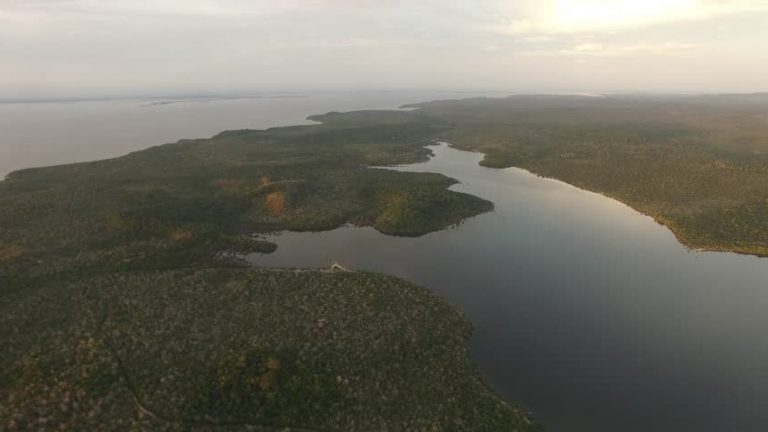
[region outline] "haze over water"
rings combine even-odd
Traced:
[[[496,211],[473,218],[456,228],[416,238],[391,238],[368,228],[347,227],[324,233],[283,233],[274,238],[280,247],[274,255],[253,256],[254,264],[269,266],[328,266],[333,260],[351,268],[381,271],[424,285],[463,311],[475,326],[474,357],[489,382],[504,396],[527,407],[551,432],[605,431],[763,431],[768,423],[768,313],[768,259],[720,253],[692,253],[681,246],[667,229],[616,201],[516,169],[495,170],[478,166],[481,155],[440,147],[434,149],[437,156],[427,163],[408,166],[402,170],[439,172],[463,182],[453,188],[494,201]],[[304,123],[306,116],[333,110],[382,109],[431,99],[467,97],[471,94],[438,93],[326,93],[250,99],[229,99],[158,104],[174,100],[135,100],[37,104],[0,104],[0,176],[23,167],[110,157],[182,138],[207,137],[225,129],[256,128]]]
[[[482,92],[332,92],[276,93],[238,97],[189,97],[19,103],[0,103],[0,180],[12,171],[30,167],[79,162],[114,157],[156,145],[178,141],[183,138],[206,138],[224,130],[255,129],[313,123],[305,119],[310,115],[328,112],[379,109],[395,109],[404,104],[437,99],[495,95],[500,93]]]

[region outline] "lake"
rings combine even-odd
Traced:
[[[490,169],[477,165],[482,156],[439,145],[433,148],[435,155],[429,162],[398,168],[409,171],[441,172],[462,182],[452,188],[494,201],[496,211],[470,219],[458,227],[417,238],[387,237],[370,228],[345,227],[323,233],[280,233],[273,237],[279,247],[273,255],[256,255],[249,258],[256,266],[325,267],[336,261],[349,268],[382,271],[425,285],[462,311],[474,325],[473,354],[481,372],[500,394],[532,411],[551,432],[676,431],[765,431],[768,414],[768,259],[722,253],[695,253],[684,249],[667,229],[616,201],[517,169]],[[156,99],[54,103],[0,104],[0,177],[17,168],[111,157],[177,139],[205,137],[226,129],[255,128],[306,123],[305,116],[334,110],[385,109],[429,99],[467,97],[472,95],[449,93],[335,93],[264,95],[256,97],[195,100]]]
[[[250,256],[250,261],[261,266],[326,267],[336,260],[347,268],[373,270],[396,275],[426,286],[463,311],[475,327],[473,344],[474,358],[491,385],[505,397],[528,408],[552,432],[589,431],[765,431],[768,416],[768,260],[726,253],[696,253],[686,250],[665,227],[619,202],[514,168],[499,170],[478,166],[482,155],[451,149],[445,144],[432,148],[435,155],[429,162],[398,168],[405,171],[439,172],[462,182],[452,188],[494,201],[496,211],[470,219],[458,227],[417,238],[387,237],[370,228],[345,227],[322,233],[282,233],[271,238],[280,246],[275,254]]]

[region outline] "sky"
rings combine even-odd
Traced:
[[[487,90],[526,93],[689,92],[768,92],[768,0],[269,0],[0,0],[0,99],[117,95],[152,95],[325,90]]]

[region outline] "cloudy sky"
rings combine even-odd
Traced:
[[[110,95],[330,89],[436,89],[501,90],[521,92],[611,92],[615,91],[678,92],[768,91],[768,0],[268,0],[0,0],[0,98]]]

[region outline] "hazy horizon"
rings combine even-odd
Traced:
[[[411,94],[415,96],[423,93],[426,97],[418,102],[433,101],[428,96],[435,93],[455,94],[459,100],[465,95],[472,97],[557,96],[592,97],[669,97],[739,95],[768,95],[768,91],[747,91],[739,92],[713,91],[709,92],[703,91],[614,91],[594,92],[544,91],[518,92],[502,90],[440,89],[419,88],[415,89],[371,89],[280,90],[247,90],[239,91],[235,90],[212,93],[199,92],[114,94],[100,94],[44,95],[25,97],[0,97],[0,104],[93,102],[131,100],[143,101],[156,100],[162,102],[179,103],[204,102],[220,100],[304,98],[312,95],[333,94],[359,94],[363,95],[378,94]]]
[[[527,93],[748,93],[768,91],[764,77],[768,74],[768,0],[743,0],[556,0],[534,1],[483,0],[469,4],[460,1],[336,0],[286,1],[276,4],[263,1],[145,0],[0,0],[0,100],[112,97],[237,94],[258,92],[455,90]]]

